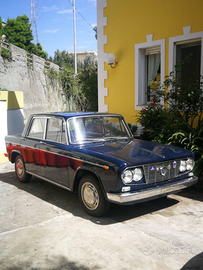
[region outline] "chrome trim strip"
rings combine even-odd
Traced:
[[[115,194],[117,193],[108,193],[106,194],[109,201],[110,201],[121,204],[123,203],[138,202],[146,199],[159,197],[164,195],[168,195],[174,192],[177,192],[194,184],[198,182],[198,177],[194,176],[181,180],[180,180],[174,183],[169,183],[164,185],[158,186],[151,188],[144,189],[140,191],[121,193]]]
[[[71,191],[71,189],[63,185],[57,183],[46,178],[34,173],[27,170],[26,171],[26,172],[34,176],[36,176],[36,177],[51,183],[58,186],[68,190]]]

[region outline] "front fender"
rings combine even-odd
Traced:
[[[84,175],[89,174],[93,175],[98,181],[100,185],[104,195],[107,199],[106,193],[107,195],[107,192],[111,192],[118,189],[119,184],[119,180],[117,176],[116,170],[112,168],[104,169],[104,168],[88,166],[79,166],[75,172],[75,176],[73,180],[71,178],[70,181],[71,190],[77,192],[78,190],[78,185],[80,181],[80,180]]]

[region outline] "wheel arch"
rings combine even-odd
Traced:
[[[94,172],[90,170],[82,168],[78,170],[75,177],[73,189],[74,192],[78,192],[78,189],[79,183],[82,177],[89,174],[90,175],[92,175],[98,182],[102,190],[103,194],[105,197],[106,199],[106,196],[103,185],[102,184],[100,177]]]
[[[12,152],[11,157],[11,163],[15,163],[15,160],[18,155],[20,155],[23,159],[23,157],[20,151],[15,150],[15,151]]]

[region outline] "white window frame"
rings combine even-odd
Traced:
[[[203,32],[190,33],[191,29],[191,26],[186,26],[188,27],[183,27],[183,35],[169,38],[169,74],[174,71],[174,65],[176,65],[176,44],[180,42],[184,42],[192,41],[197,39],[201,39],[201,59],[200,70],[200,74],[203,75]]]
[[[136,44],[135,45],[135,110],[141,110],[144,105],[146,105],[145,99],[145,95],[147,90],[146,85],[146,73],[145,69],[146,65],[145,60],[145,50],[151,48],[155,47],[160,46],[161,56],[161,76],[160,81],[161,85],[164,82],[165,78],[165,39],[157,40],[153,41],[153,34],[145,36],[147,37],[147,42]]]

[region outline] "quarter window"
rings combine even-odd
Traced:
[[[45,120],[47,119],[43,118],[34,118],[32,122],[32,124],[28,134],[28,137],[36,138],[41,139],[45,138],[44,137],[45,124]]]

